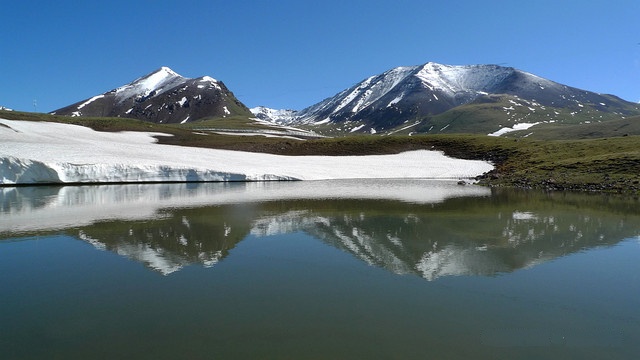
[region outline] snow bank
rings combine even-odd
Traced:
[[[17,121],[0,119],[0,184],[71,183],[92,183],[153,182],[299,180],[355,179],[360,178],[420,178],[443,179],[471,178],[491,170],[493,166],[489,162],[456,159],[448,157],[439,152],[422,150],[390,155],[352,156],[286,156],[155,144],[153,136],[164,135],[157,133],[125,132],[117,133],[97,132],[83,126],[44,122]]]

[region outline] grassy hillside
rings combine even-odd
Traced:
[[[400,127],[396,134],[423,133],[433,134],[454,133],[466,133],[487,134],[492,133],[503,127],[510,128],[519,123],[538,124],[526,130],[511,132],[503,136],[516,138],[529,137],[535,139],[573,139],[606,137],[628,135],[640,135],[640,111],[637,106],[628,106],[625,114],[620,113],[609,110],[607,106],[602,104],[577,104],[571,108],[559,108],[541,105],[535,102],[504,95],[493,95],[481,98],[475,102],[457,107],[438,115],[416,119]]]
[[[374,136],[368,135],[308,140],[304,141],[260,136],[236,136],[222,135],[194,130],[184,126],[154,124],[130,119],[65,117],[40,114],[0,111],[0,118],[22,120],[63,122],[87,126],[99,131],[148,131],[168,133],[173,137],[158,137],[161,143],[177,145],[227,149],[290,155],[353,155],[386,154],[418,149],[429,149],[440,150],[451,156],[468,159],[479,159],[491,161],[496,165],[496,169],[480,179],[481,183],[490,186],[502,186],[556,190],[577,190],[618,192],[640,194],[640,136],[633,135],[592,139],[560,140],[538,140],[530,138],[520,139],[459,134]],[[215,121],[193,124],[189,127],[210,125],[217,128],[238,126],[259,127],[264,125],[247,123],[242,119],[227,119],[221,122]],[[637,117],[632,125],[626,125],[621,120],[615,128],[596,124],[589,131],[601,131],[603,135],[616,131],[620,133],[637,123]],[[580,131],[566,127],[573,137]]]

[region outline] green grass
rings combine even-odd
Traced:
[[[387,154],[419,149],[439,150],[450,156],[467,159],[487,160],[495,163],[496,169],[482,178],[480,183],[491,186],[530,188],[540,188],[552,190],[577,190],[619,192],[640,195],[640,136],[623,136],[594,139],[564,140],[537,140],[529,138],[521,139],[462,134],[417,135],[412,136],[400,135],[389,136],[363,135],[301,141],[257,136],[229,136],[195,131],[190,128],[214,126],[218,128],[241,126],[248,128],[261,125],[247,124],[243,118],[230,118],[223,121],[212,120],[187,126],[154,124],[136,120],[116,118],[84,118],[4,111],[0,111],[0,118],[20,120],[60,122],[87,126],[100,131],[147,131],[167,133],[172,137],[158,137],[159,142],[165,144],[271,153],[296,156],[303,155],[356,155]]]
[[[525,137],[544,140],[579,139],[632,135],[640,135],[640,124],[639,109],[628,107],[628,113],[637,115],[627,116],[613,112],[598,111],[598,105],[588,104],[571,109],[542,106],[533,102],[504,95],[487,97],[480,101],[459,106],[444,113],[410,121],[399,128],[420,120],[420,124],[398,132],[398,134],[407,134],[413,132],[433,134],[446,133],[465,133],[488,134],[493,132],[502,127],[511,127],[517,123],[540,123],[529,129],[507,133],[504,137],[520,138]]]

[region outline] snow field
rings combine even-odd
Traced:
[[[489,162],[449,158],[440,152],[423,150],[391,155],[349,156],[286,156],[155,144],[154,136],[164,135],[157,133],[123,132],[119,133],[98,132],[82,126],[56,123],[6,120],[0,118],[0,184],[71,183],[90,183],[94,182],[115,183],[129,182],[200,181],[315,180],[381,178],[419,178],[444,179],[471,178],[491,170],[493,166]]]

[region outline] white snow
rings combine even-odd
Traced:
[[[184,78],[167,67],[162,67],[157,71],[144,77],[140,78],[129,84],[116,89],[115,95],[118,102],[128,98],[142,96],[148,96],[151,92],[156,91],[156,95],[161,94],[163,89],[167,90],[177,85],[185,80]]]
[[[224,105],[223,110],[225,114],[226,115],[230,115],[231,113],[228,109],[226,105],[225,107]]]
[[[186,97],[182,97],[182,99],[177,102],[181,107],[184,107],[184,105],[187,101],[187,98]]]
[[[535,122],[537,123],[520,123],[516,124],[512,127],[504,127],[492,133],[488,134],[488,136],[500,136],[510,132],[529,129],[530,128],[536,125],[540,124],[540,122]]]
[[[387,106],[387,108],[392,106],[396,104],[402,100],[405,94],[403,93],[402,93],[391,101],[389,103]]]
[[[262,118],[274,123],[287,124],[292,123],[295,119],[297,114],[297,110],[285,109],[276,109],[268,108],[263,106],[260,106],[249,109],[254,115]]]
[[[295,140],[302,141],[304,140],[293,136],[284,135],[272,134],[268,132],[232,132],[218,131],[214,131],[215,135],[216,134],[231,136],[260,136],[274,138],[281,138]]]
[[[417,178],[450,179],[474,177],[491,170],[493,166],[489,162],[456,159],[445,156],[441,152],[422,150],[390,155],[350,156],[335,157],[327,156],[288,156],[154,144],[153,135],[160,136],[164,134],[152,133],[128,132],[117,133],[97,132],[83,126],[55,123],[6,120],[0,119],[0,154],[0,184],[58,183],[192,181],[306,180],[370,178]]]
[[[201,81],[206,82],[216,83],[219,81],[209,76],[205,76],[203,77],[202,77]]]
[[[487,89],[490,89],[502,81],[514,71],[510,68],[479,65],[469,66],[456,66],[439,64],[431,62],[426,64],[414,75],[421,80],[424,86],[432,90],[439,90],[444,92],[451,96],[461,92],[473,92],[479,94],[487,94]],[[484,71],[477,71],[479,68],[484,68]]]
[[[200,81],[201,82],[209,83],[210,86],[215,88],[219,90],[221,90],[221,88],[219,84],[218,85],[218,80],[215,79],[209,76],[205,76],[201,78]],[[198,84],[198,88],[201,88],[200,84],[199,86]]]
[[[387,94],[405,79],[413,73],[416,67],[397,67],[386,72],[380,76],[373,76],[368,78],[352,88],[342,93],[337,97],[341,99],[339,104],[334,109],[332,113],[337,113],[348,105],[352,105],[351,112],[355,113],[375,102]],[[401,100],[402,94],[399,99],[397,98],[391,101],[388,105],[392,105],[396,102]],[[331,104],[325,104],[326,107]]]
[[[92,102],[100,98],[103,98],[104,96],[104,94],[100,94],[102,95],[98,95],[91,98],[85,102],[81,104],[77,107],[77,110],[79,110],[81,109]]]
[[[372,76],[362,82],[353,90],[345,97],[341,100],[340,104],[335,108],[334,113],[339,111],[354,100],[354,99],[362,94],[362,90],[368,87],[374,78],[373,76]]]
[[[390,135],[403,131],[420,124],[421,122],[422,121],[417,121],[412,124],[406,126],[393,131],[389,132],[389,136]]]
[[[366,125],[367,124],[364,124],[357,126],[350,130],[351,133],[355,132],[365,127]]]

